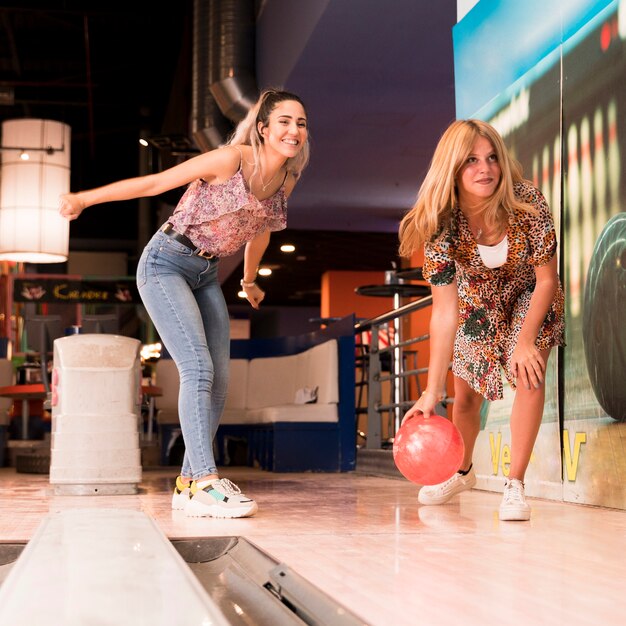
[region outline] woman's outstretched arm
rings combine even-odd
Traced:
[[[428,418],[434,411],[435,406],[445,397],[446,381],[454,344],[458,321],[458,295],[456,279],[451,283],[444,286],[432,286],[432,293],[433,303],[431,312],[430,331],[430,353],[427,384],[426,389],[421,396],[405,415],[403,421],[412,417],[417,413],[421,413]]]

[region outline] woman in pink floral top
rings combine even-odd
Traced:
[[[453,420],[465,442],[465,457],[459,472],[442,484],[421,488],[418,498],[422,504],[441,504],[476,483],[471,457],[480,426],[480,411],[483,400],[503,398],[501,371],[516,390],[511,416],[512,460],[499,514],[501,520],[529,520],[531,507],[525,501],[523,481],[543,414],[546,366],[552,346],[563,345],[564,325],[563,293],[557,273],[556,236],[551,212],[541,192],[522,178],[520,166],[510,157],[499,134],[491,125],[477,120],[454,121],[441,138],[413,209],[405,216],[400,227],[401,254],[409,256],[422,244],[425,251],[423,274],[432,285],[431,352],[426,390],[405,416],[404,421],[421,412],[427,418],[443,398],[450,356],[454,378]]]
[[[116,182],[97,189],[61,196],[60,213],[69,219],[76,219],[84,209],[95,204],[155,195],[185,185],[190,184],[170,219],[156,232],[144,250],[137,269],[138,288],[145,306],[162,340],[177,366],[180,378],[179,415],[185,446],[183,465],[174,490],[171,508],[184,510],[188,516],[241,517],[253,515],[258,509],[257,504],[228,479],[219,477],[213,453],[213,442],[223,410],[227,391],[230,358],[229,317],[217,275],[219,257],[233,254],[245,245],[242,287],[250,304],[257,309],[265,295],[255,282],[259,264],[269,242],[270,232],[286,228],[287,200],[308,161],[309,151],[306,110],[299,97],[286,91],[266,90],[236,129],[226,146],[200,155],[161,173]]]

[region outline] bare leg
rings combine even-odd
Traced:
[[[465,446],[465,452],[463,462],[460,469],[466,471],[471,466],[473,453],[475,442],[480,430],[480,410],[483,399],[482,395],[476,393],[463,379],[454,376],[454,385],[455,393],[452,413],[453,415],[453,422],[460,432],[462,436]]]
[[[518,479],[523,482],[525,474],[536,439],[543,415],[545,399],[545,378],[544,383],[537,389],[525,389],[522,384],[517,386],[510,420],[511,434],[511,463],[509,479]],[[547,368],[548,359],[551,348],[540,352]]]
[[[470,489],[476,484],[476,478],[475,473],[470,471],[474,446],[480,427],[480,409],[482,402],[482,396],[473,391],[466,382],[454,376],[455,393],[452,411],[453,422],[459,430],[463,439],[465,448],[464,458],[458,472],[444,482],[434,485],[425,486],[420,489],[417,500],[423,505],[439,505],[448,502],[454,495]]]

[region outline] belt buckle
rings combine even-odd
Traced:
[[[207,260],[211,260],[211,259],[215,258],[215,255],[201,249],[196,250],[197,257],[198,256]]]

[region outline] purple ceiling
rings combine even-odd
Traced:
[[[307,104],[312,140],[311,162],[290,204],[290,224],[293,228],[389,231],[397,230],[398,218],[411,206],[440,134],[454,117],[454,90],[452,28],[456,20],[456,1],[395,0],[388,2],[369,0],[309,0],[297,3],[290,0],[274,0],[266,3],[260,15],[257,28],[257,76],[260,87],[281,85],[299,94]]]

